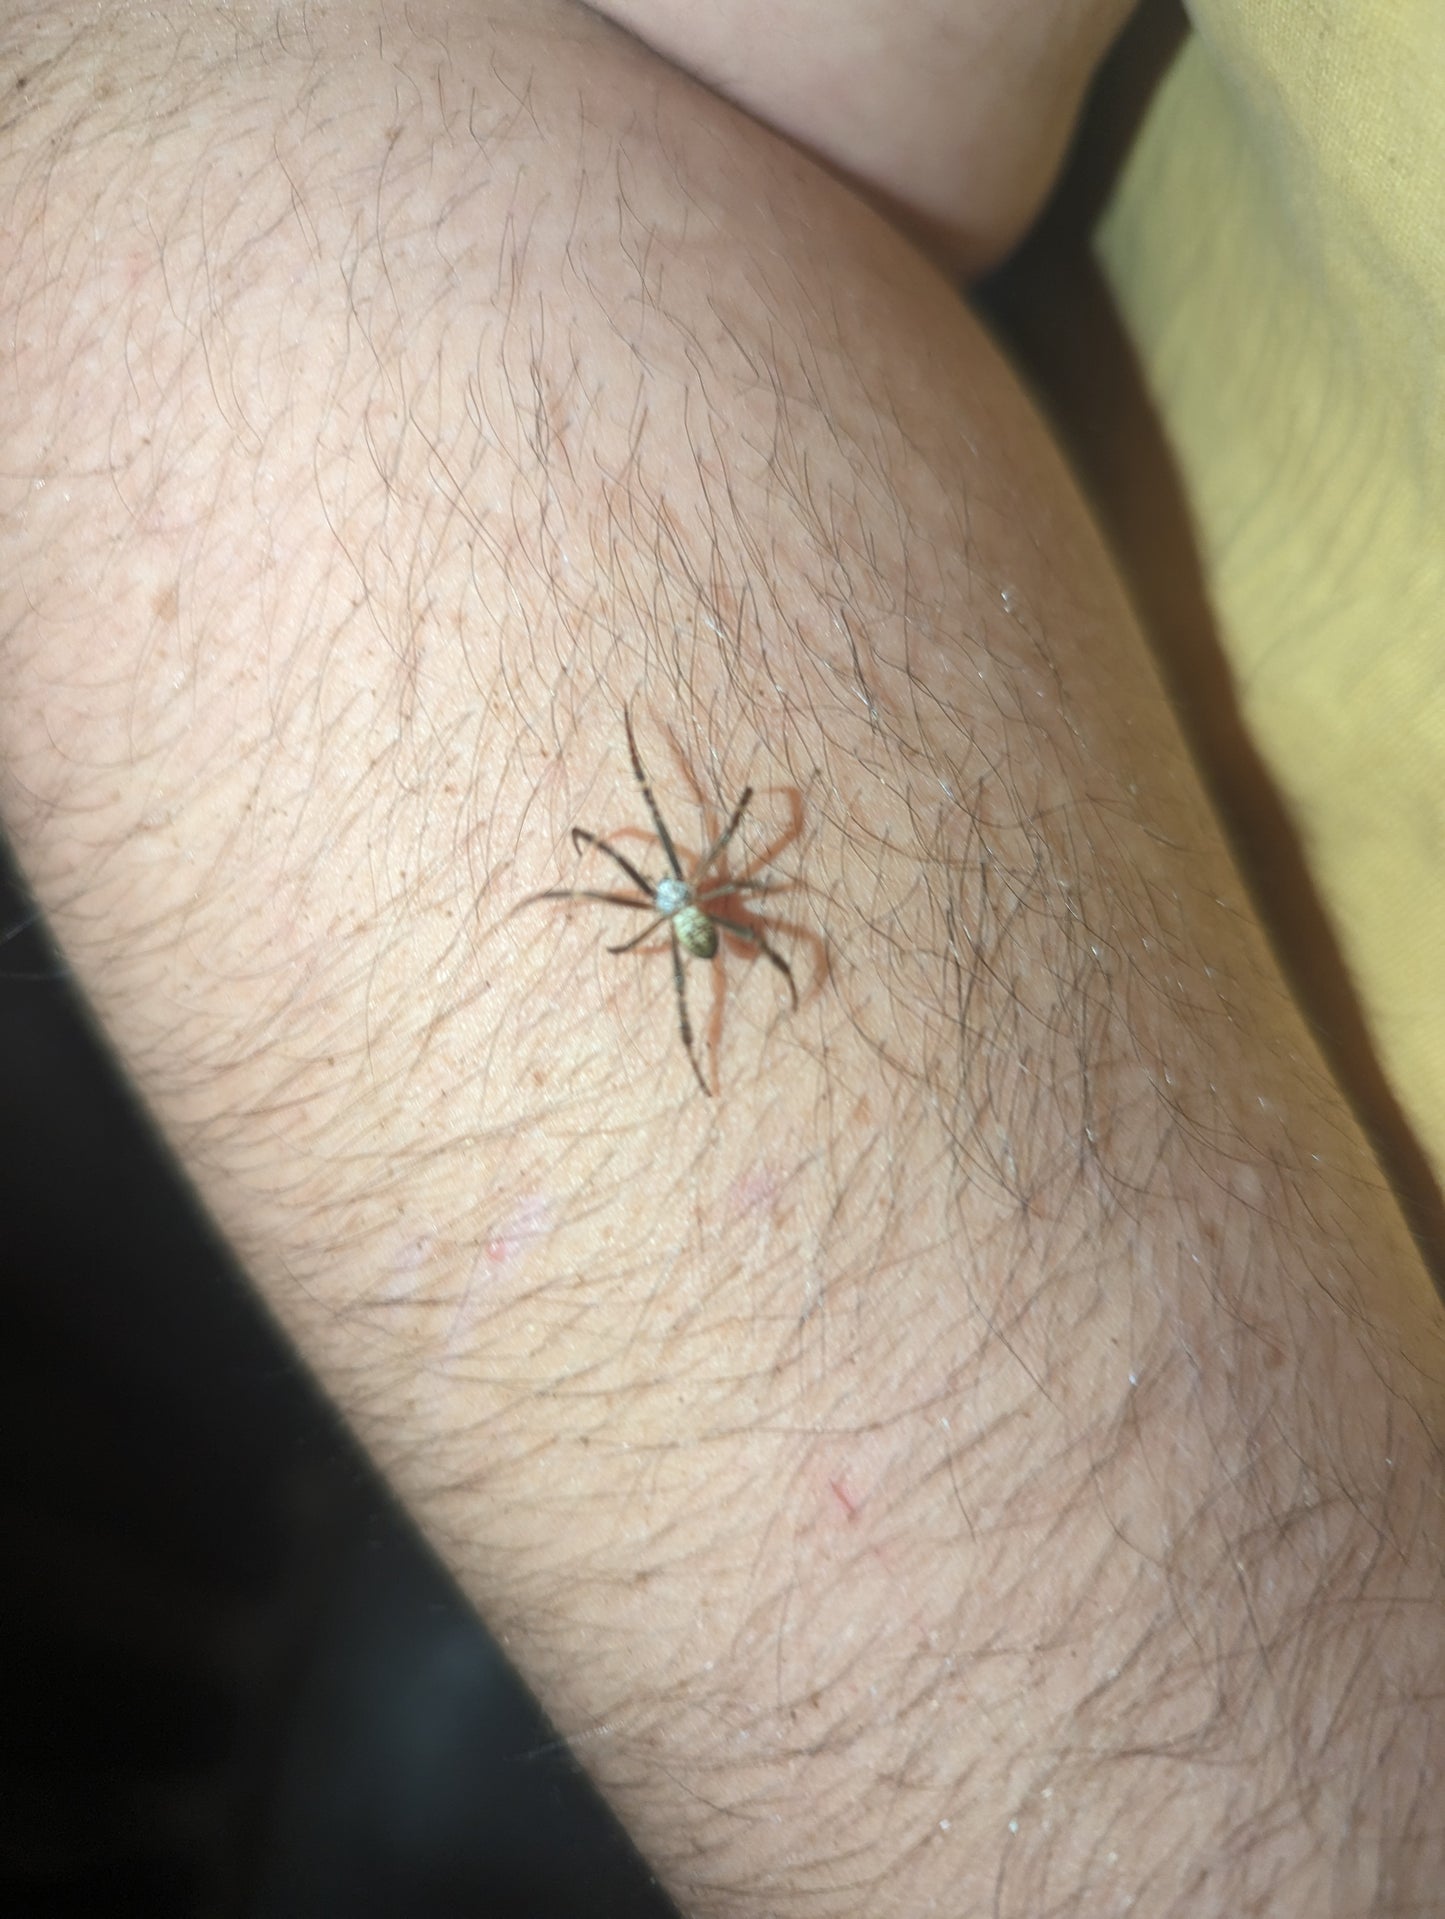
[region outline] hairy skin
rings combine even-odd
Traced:
[[[1443,1877],[1442,1317],[1390,1196],[1278,981],[1088,518],[1019,387],[951,291],[883,222],[808,160],[595,19],[533,3],[399,7],[8,18],[4,202],[0,798],[5,824],[104,1025],[263,1291],[690,1912],[751,1915],[1417,1913]],[[601,953],[622,932],[594,905],[511,910],[525,895],[575,880],[572,824],[619,837],[640,821],[620,719],[629,700],[664,816],[693,857],[745,783],[757,794],[734,872],[772,847],[794,885],[759,904],[803,991],[797,1015],[745,949],[692,973],[701,1050],[721,1097],[702,1098],[679,1045],[666,959]]]

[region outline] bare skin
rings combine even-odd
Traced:
[[[990,266],[1020,238],[1050,188],[1098,60],[1132,9],[1132,0],[840,0],[720,0],[701,8],[690,0],[604,0],[599,9],[856,182],[950,265],[971,274]]]
[[[531,1],[481,15],[468,5],[71,22],[12,15],[5,197],[0,798],[5,825],[107,1030],[260,1287],[690,1912],[734,1915],[1403,1913],[1427,1910],[1442,1877],[1442,1317],[1394,1203],[1277,977],[1088,517],[1027,400],[956,296],[889,226],[810,160],[588,15]],[[586,955],[559,923],[511,909],[554,882],[578,818],[614,838],[637,801],[616,715],[676,743],[647,770],[685,865],[707,844],[698,799],[802,809],[794,894],[799,1011],[726,952],[705,1039],[724,1066],[722,1098],[697,1097],[665,963]]]

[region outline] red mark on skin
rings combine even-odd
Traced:
[[[868,1536],[877,1527],[869,1527],[860,1542],[861,1554],[854,1563],[858,1569],[872,1563],[896,1601],[897,1616],[908,1621],[916,1633],[921,1646],[931,1647],[937,1638],[929,1629],[914,1597],[906,1563],[900,1568],[891,1552]],[[855,1493],[842,1473],[828,1479],[827,1484],[842,1510],[848,1525],[858,1522],[868,1495]],[[859,1547],[849,1548],[858,1553]]]
[[[515,1209],[496,1229],[483,1246],[481,1258],[490,1265],[503,1266],[515,1263],[525,1254],[532,1242],[544,1234],[550,1222],[550,1204],[542,1194],[532,1194],[524,1197]]]
[[[728,1212],[735,1217],[757,1212],[771,1212],[779,1196],[778,1185],[770,1169],[764,1163],[759,1162],[738,1176],[732,1183],[728,1191],[726,1204]]]
[[[447,1347],[453,1351],[464,1343],[484,1307],[492,1282],[519,1268],[534,1242],[544,1236],[551,1225],[551,1205],[546,1196],[536,1193],[524,1196],[511,1213],[500,1222],[478,1250],[447,1335]]]
[[[843,1509],[850,1523],[856,1519],[859,1509],[859,1502],[852,1498],[841,1480],[834,1479],[829,1481],[830,1487]]]

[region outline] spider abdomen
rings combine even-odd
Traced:
[[[707,960],[714,958],[718,949],[718,935],[716,927],[706,913],[690,900],[677,909],[671,916],[672,925],[679,944],[690,956]]]
[[[684,879],[670,876],[659,880],[654,891],[653,903],[658,913],[668,919],[679,945],[691,956],[702,959],[713,959],[718,949],[717,929],[707,914],[697,903],[692,885]]]

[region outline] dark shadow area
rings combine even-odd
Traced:
[[[558,1919],[666,1919],[674,1912],[489,1637],[277,1334],[139,1114],[18,892],[10,866],[0,861],[0,1518],[6,1549],[0,1591],[0,1911],[13,1919],[144,1914],[144,1919]]]
[[[1189,29],[1177,0],[1148,0],[1122,37],[1090,96],[1071,166],[1038,228],[1018,254],[976,296],[1065,446],[1127,585],[1281,967],[1393,1185],[1438,1287],[1445,1291],[1445,1208],[1438,1182],[1381,1068],[1335,933],[1311,881],[1298,831],[1248,731],[1212,611],[1190,520],[1186,494],[1133,349],[1090,250],[1090,236],[1155,91]]]

